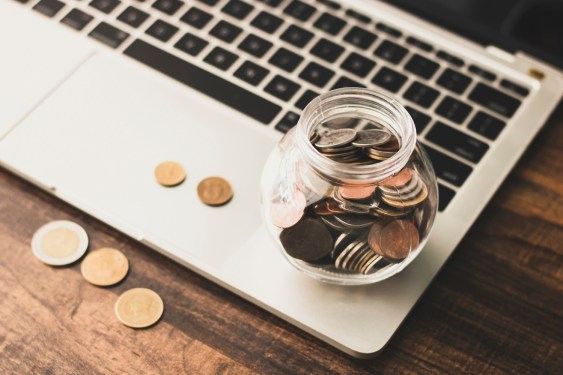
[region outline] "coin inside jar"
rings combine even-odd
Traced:
[[[419,243],[419,235],[418,230],[414,224],[410,221],[401,219],[397,219],[385,222],[379,221],[374,223],[370,229],[368,236],[368,243],[370,247],[376,254],[380,255],[387,260],[391,262],[399,262],[406,258],[412,250],[416,249]]]
[[[338,129],[329,131],[322,135],[319,140],[315,144],[315,146],[321,148],[332,148],[348,144],[352,142],[356,138],[357,132],[353,129]]]
[[[273,224],[281,228],[287,228],[296,224],[302,218],[306,204],[306,199],[304,194],[300,191],[295,191],[290,199],[283,201],[278,201],[272,204],[271,209],[271,216]]]
[[[363,147],[376,146],[384,144],[392,138],[390,133],[383,129],[369,129],[357,132],[357,138],[351,143],[357,147]]]
[[[300,221],[292,227],[284,229],[280,235],[280,240],[286,251],[291,257],[306,261],[316,261],[330,254],[333,248],[333,239],[328,229],[325,224],[318,219],[307,218]]]
[[[223,205],[227,203],[232,199],[233,195],[233,191],[231,186],[228,181],[220,177],[208,177],[203,180],[198,184],[197,191],[199,197],[202,202],[208,205],[213,206],[219,206]]]
[[[163,302],[159,295],[150,289],[142,288],[134,288],[123,293],[117,300],[115,306],[115,313],[119,321],[125,325],[134,328],[144,328],[152,325],[158,321],[163,314],[164,308]]]
[[[81,267],[81,272],[84,278],[91,284],[99,286],[110,286],[118,283],[125,278],[129,269],[129,264],[127,259],[121,251],[111,248],[102,248],[89,253],[82,262]]]
[[[167,161],[162,163],[161,163],[156,167],[154,172],[157,182],[161,185],[167,187],[171,187],[176,186],[182,183],[186,178],[186,174],[183,168],[179,163],[171,161]]]

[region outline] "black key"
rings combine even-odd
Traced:
[[[88,5],[92,7],[99,10],[100,11],[107,14],[111,13],[120,3],[120,1],[118,0],[92,0]]]
[[[411,84],[411,85],[407,91],[402,95],[407,99],[421,106],[426,108],[430,107],[439,95],[438,91],[416,81]]]
[[[117,48],[121,45],[123,41],[129,37],[129,34],[110,25],[104,22],[99,23],[88,35],[93,38],[113,48]]]
[[[282,47],[276,51],[272,57],[270,58],[268,62],[275,66],[276,66],[288,72],[292,72],[303,60],[304,58]]]
[[[284,133],[285,133],[295,126],[299,120],[299,115],[295,113],[290,111],[291,112],[287,112],[284,116],[278,123],[275,127],[278,130]]]
[[[295,104],[296,107],[302,110],[314,99],[319,96],[319,94],[311,90],[307,90],[302,95],[297,101]]]
[[[282,19],[262,10],[262,12],[255,17],[251,23],[251,25],[261,30],[271,34],[275,32],[283,22]]]
[[[324,87],[329,80],[334,76],[334,72],[314,62],[310,62],[305,68],[299,75],[299,79],[300,78],[315,85],[319,87]]]
[[[117,18],[119,20],[133,27],[139,27],[149,16],[149,14],[142,11],[132,6],[127,7]]]
[[[411,45],[428,52],[432,51],[433,49],[432,45],[429,44],[411,36],[410,36],[406,38],[406,42]]]
[[[166,22],[161,20],[156,20],[145,32],[145,33],[154,37],[164,42],[168,41],[179,29],[176,27]]]
[[[78,9],[72,9],[60,22],[69,26],[77,30],[82,30],[93,18],[92,16]]]
[[[183,5],[183,1],[179,0],[158,0],[151,6],[169,15],[172,15],[177,12],[179,8]]]
[[[315,8],[303,2],[298,0],[294,0],[284,9],[284,13],[292,16],[302,21],[306,21],[312,16],[315,11]]]
[[[423,146],[429,157],[433,165],[437,177],[454,185],[459,187],[464,183],[472,171],[472,167],[469,166],[425,144]]]
[[[442,74],[437,81],[438,85],[439,85],[449,90],[459,94],[463,93],[471,82],[471,78],[461,73],[455,71],[449,68],[447,68]]]
[[[285,101],[289,101],[299,89],[300,87],[299,85],[277,74],[267,85],[264,90],[274,96],[280,99]]]
[[[246,61],[235,71],[234,76],[239,78],[248,83],[255,86],[259,84],[266,76],[269,72],[268,70],[250,61]]]
[[[33,9],[49,17],[52,17],[58,13],[65,5],[63,2],[56,0],[42,0],[34,6],[33,5]]]
[[[260,2],[269,5],[271,7],[276,7],[284,0],[257,0]]]
[[[462,124],[465,120],[471,111],[472,107],[450,96],[446,96],[438,106],[435,111],[438,114],[458,124]]]
[[[344,76],[339,78],[331,88],[331,90],[338,89],[338,88],[355,87],[365,88],[365,85],[364,85],[349,78]]]
[[[212,15],[196,7],[191,7],[180,19],[180,20],[198,29],[202,29],[213,17]]]
[[[378,47],[375,51],[374,54],[392,63],[397,64],[404,58],[408,51],[407,49],[392,42],[385,39]]]
[[[366,24],[371,22],[371,18],[367,16],[357,12],[351,9],[347,9],[349,10],[346,10],[346,15],[359,21]]]
[[[194,56],[198,55],[208,44],[208,42],[190,33],[186,33],[174,46],[179,49],[188,54]]]
[[[210,6],[212,6],[216,5],[219,1],[220,0],[197,0],[199,1],[206,4]]]
[[[226,105],[239,111],[264,124],[269,124],[282,109],[278,106],[265,99],[205,70],[140,40],[135,40],[123,53],[198,91],[213,98]]]
[[[328,33],[332,35],[337,35],[342,29],[346,25],[345,21],[339,18],[327,13],[323,13],[315,22],[313,26]]]
[[[295,25],[290,25],[284,32],[280,37],[280,39],[285,41],[297,47],[303,47],[310,41],[313,36],[311,32],[305,30]]]
[[[344,61],[341,65],[342,68],[356,75],[361,77],[365,77],[373,68],[376,63],[354,52],[352,52]]]
[[[496,75],[475,65],[470,65],[468,69],[471,72],[485,79],[490,81],[494,81],[496,79]]]
[[[372,80],[373,83],[379,86],[384,88],[389,91],[395,93],[402,87],[407,80],[406,76],[391,69],[386,67],[382,67]]]
[[[14,0],[22,4],[25,4],[29,2],[29,0]]]
[[[310,53],[329,62],[333,62],[341,55],[344,50],[344,48],[334,43],[329,41],[327,39],[321,38],[311,50]]]
[[[479,162],[488,149],[490,147],[485,143],[480,141],[443,123],[438,120],[426,135],[426,139],[463,158],[475,163]]]
[[[437,57],[450,63],[456,66],[460,67],[464,65],[464,61],[463,60],[444,51],[439,50],[436,54]]]
[[[377,37],[376,35],[366,30],[356,26],[354,26],[344,37],[345,41],[362,49],[367,49],[370,47]]]
[[[253,34],[248,34],[245,38],[239,45],[238,48],[253,55],[257,57],[261,57],[272,47],[272,43],[261,38]]]
[[[483,112],[479,111],[473,118],[470,122],[468,128],[485,137],[492,140],[495,140],[506,124],[505,122],[498,119]]]
[[[505,79],[500,80],[500,86],[505,88],[521,96],[526,96],[529,94],[529,90],[527,88]]]
[[[249,4],[239,0],[230,0],[221,10],[221,11],[234,17],[240,20],[244,19],[254,8],[253,6]]]
[[[233,41],[242,31],[242,29],[228,22],[222,20],[213,27],[209,33],[210,34],[224,41],[229,43]]]
[[[220,47],[215,47],[204,59],[204,61],[222,70],[226,70],[237,60],[238,56]]]
[[[500,91],[482,83],[478,83],[469,95],[469,99],[506,117],[511,117],[516,111],[520,105],[521,101],[503,93]]]
[[[331,8],[336,10],[341,9],[341,5],[330,0],[317,0],[317,2],[321,3]]]
[[[401,31],[398,30],[387,25],[383,23],[377,23],[376,26],[377,29],[390,35],[398,38],[398,37],[402,36],[402,35]]]
[[[420,134],[426,127],[431,120],[431,117],[411,107],[407,106],[405,107],[411,116],[413,120],[418,134]]]
[[[430,79],[434,74],[440,65],[436,63],[417,54],[415,54],[409,61],[406,65],[405,69],[423,78]]]
[[[440,212],[444,211],[454,196],[455,195],[455,191],[441,184],[438,184],[438,194],[439,196],[438,209]]]

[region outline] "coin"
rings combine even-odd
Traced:
[[[389,141],[391,137],[390,133],[382,129],[370,129],[368,130],[358,131],[356,139],[352,143],[353,145],[359,147],[366,147],[373,146],[382,145]]]
[[[403,186],[410,182],[413,176],[413,172],[410,168],[406,167],[404,167],[400,172],[393,176],[388,178],[380,183],[382,184],[380,185],[387,186]]]
[[[334,200],[327,199],[322,201],[318,202],[313,206],[314,212],[318,215],[329,215],[345,213],[347,212],[340,207],[340,203]]]
[[[186,174],[183,168],[179,163],[171,161],[167,161],[161,163],[156,167],[154,172],[157,182],[161,185],[167,187],[171,187],[176,186],[182,183],[186,178]]]
[[[44,263],[56,266],[69,265],[82,257],[86,251],[88,246],[88,237],[84,229],[74,222],[63,220],[58,221],[53,221],[40,227],[33,236],[31,243],[33,254]]]
[[[356,137],[357,132],[353,129],[338,129],[329,131],[321,136],[320,139],[314,144],[319,148],[332,148],[348,144],[352,142]]]
[[[84,278],[91,284],[99,286],[108,286],[116,284],[125,278],[129,269],[128,261],[124,254],[118,250],[110,248],[102,248],[100,249],[89,253],[81,263],[81,272]]]
[[[158,321],[163,313],[164,307],[163,302],[159,295],[150,289],[142,288],[134,288],[123,293],[117,300],[115,304],[115,313],[119,321],[125,325],[134,328],[144,328],[152,325]]]
[[[229,182],[224,179],[220,177],[208,177],[200,182],[198,185],[197,190],[198,195],[201,201],[206,204],[212,206],[219,206],[223,205],[227,203],[232,199],[233,195],[233,191]]]
[[[349,199],[366,199],[372,196],[375,192],[376,186],[372,185],[364,186],[345,185],[339,187],[339,193],[342,198]]]
[[[328,229],[325,224],[319,220],[310,218],[304,218],[292,227],[282,230],[280,236],[280,240],[287,254],[294,258],[306,261],[316,261],[330,254],[333,247],[333,239]]]
[[[274,225],[280,228],[287,228],[296,224],[301,218],[303,216],[306,205],[306,196],[300,191],[296,191],[289,201],[280,201],[272,203],[270,211],[272,222]]]
[[[346,227],[352,229],[359,229],[367,227],[374,223],[374,218],[368,215],[354,214],[342,214],[340,215],[334,215],[334,218],[340,223]]]
[[[417,205],[421,203],[426,199],[428,195],[428,191],[426,185],[422,184],[421,192],[417,196],[403,200],[401,199],[402,197],[391,199],[383,195],[381,199],[387,204],[393,207],[401,208],[406,207],[413,206]]]
[[[399,262],[406,258],[412,250],[416,249],[419,243],[419,236],[417,228],[411,221],[405,220],[392,220],[387,222],[379,221],[373,224],[368,235],[368,242],[370,247],[376,254],[380,255],[390,262]]]

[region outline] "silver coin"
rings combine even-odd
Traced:
[[[351,143],[355,146],[360,147],[368,147],[381,145],[385,143],[391,139],[391,134],[385,130],[381,129],[370,129],[366,130],[358,131],[356,139]]]
[[[347,263],[350,256],[351,255],[356,251],[357,251],[364,246],[365,246],[365,242],[362,240],[358,240],[353,242],[345,248],[335,261],[335,267],[345,269],[345,263]]]
[[[322,125],[328,128],[335,129],[352,128],[356,121],[356,119],[349,117],[339,117],[341,118],[337,118],[327,121],[323,122]]]
[[[334,218],[334,215],[323,215],[325,216],[320,216],[320,219],[326,224],[332,228],[341,231],[345,231],[347,228],[339,222]]]
[[[339,215],[335,215],[334,218],[339,222],[347,227],[351,229],[356,229],[365,228],[372,225],[374,221],[374,218],[367,215],[360,215],[344,214]]]
[[[342,260],[341,265],[342,268],[350,271],[354,270],[353,266],[359,257],[361,257],[366,249],[369,249],[369,246],[366,241],[361,241],[359,244],[351,249],[346,257]]]
[[[383,185],[379,186],[379,189],[383,195],[394,197],[398,198],[406,196],[415,196],[419,193],[422,188],[421,184],[423,183],[416,173],[414,173],[411,179],[406,185],[398,187],[396,186],[385,186]]]
[[[320,148],[332,148],[349,144],[355,140],[357,132],[353,129],[338,129],[329,131],[322,135],[315,145]]]
[[[33,236],[31,243],[32,250],[34,255],[45,264],[56,266],[61,266],[70,264],[76,261],[82,257],[88,248],[88,236],[84,229],[79,225],[73,222],[64,220],[53,221],[40,227]]]
[[[360,271],[364,274],[368,274],[373,267],[383,259],[383,257],[378,255],[377,255],[373,258],[371,258],[369,262],[368,262],[364,265],[363,266]]]

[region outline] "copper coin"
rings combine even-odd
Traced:
[[[186,174],[183,168],[179,163],[171,161],[167,161],[161,163],[156,167],[154,172],[156,180],[159,184],[163,186],[170,187],[176,186],[182,183],[186,178]]]
[[[370,247],[376,254],[380,255],[390,262],[399,262],[406,258],[412,250],[416,249],[419,243],[419,236],[417,228],[411,221],[405,220],[394,220],[385,222],[380,221],[373,224],[368,235],[368,242]]]
[[[403,186],[409,183],[411,180],[413,176],[413,172],[410,168],[406,167],[404,167],[400,172],[393,176],[381,182],[381,185],[386,186],[399,186],[397,187]]]
[[[273,224],[280,228],[287,228],[296,224],[301,218],[303,216],[306,205],[306,196],[300,191],[296,191],[288,202],[275,202],[271,204],[270,212]]]
[[[127,326],[134,328],[144,328],[152,325],[158,321],[162,315],[164,310],[163,302],[159,295],[150,289],[142,288],[134,288],[123,293],[118,299],[115,305],[115,313],[120,322]]]
[[[227,203],[232,199],[233,195],[233,191],[231,186],[228,181],[220,177],[208,177],[200,182],[198,185],[197,190],[198,195],[201,201],[206,204],[212,206],[219,206],[223,205]]]
[[[340,207],[340,203],[336,201],[331,199],[327,199],[317,203],[313,206],[314,210],[317,215],[325,215],[342,214],[348,212]]]
[[[385,151],[395,152],[399,150],[400,148],[400,144],[398,140],[395,136],[391,136],[390,140],[384,144],[375,146],[373,147],[378,150]]]
[[[319,220],[310,218],[306,218],[289,228],[284,229],[280,235],[280,240],[287,254],[294,258],[306,261],[316,261],[330,254],[333,247],[333,239],[328,229],[325,224]]]
[[[93,285],[102,286],[108,286],[116,284],[125,278],[129,269],[129,264],[127,259],[121,251],[110,248],[103,248],[89,253],[82,262],[81,267],[81,271],[84,278]]]
[[[338,188],[340,196],[346,199],[366,199],[370,197],[374,194],[376,188],[377,187],[373,185],[363,186],[346,185]]]

